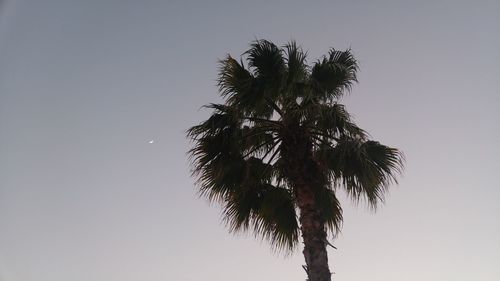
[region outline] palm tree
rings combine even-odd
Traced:
[[[238,61],[229,55],[220,62],[218,87],[225,104],[210,104],[206,106],[214,112],[206,121],[189,129],[187,135],[195,143],[189,153],[200,190],[200,194],[223,205],[223,217],[231,231],[250,230],[264,239],[269,240],[275,249],[292,250],[296,247],[301,235],[304,246],[305,268],[309,281],[322,281],[331,280],[327,254],[327,234],[335,235],[339,231],[343,219],[342,210],[335,192],[342,188],[355,200],[365,199],[373,208],[382,200],[389,184],[396,181],[395,176],[402,170],[402,155],[398,150],[368,139],[367,133],[356,125],[342,104],[338,103],[339,98],[350,90],[356,79],[358,65],[350,50],[342,51],[331,49],[328,54],[309,67],[306,62],[306,53],[293,41],[281,48],[266,40],[256,40],[245,54],[246,65],[242,59]]]

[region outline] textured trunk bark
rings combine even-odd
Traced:
[[[326,232],[324,224],[315,196],[315,188],[322,184],[322,177],[312,156],[312,144],[304,127],[300,126],[299,120],[291,120],[284,122],[287,126],[280,134],[282,138],[282,144],[280,147],[280,151],[284,164],[284,173],[294,189],[298,207],[300,212],[299,221],[304,244],[304,248],[303,253],[305,258],[308,281],[331,281],[331,275],[328,264],[326,245]]]
[[[298,206],[300,211],[300,216],[299,218],[304,245],[303,255],[304,255],[307,268],[306,269],[308,276],[308,281],[331,281],[331,274],[329,269],[326,245],[326,232],[323,221],[319,212],[316,207],[315,200],[315,195],[311,186],[298,186],[296,191],[297,195]]]

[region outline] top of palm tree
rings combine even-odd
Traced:
[[[403,168],[403,155],[398,150],[368,139],[369,135],[355,124],[343,105],[337,103],[340,97],[350,91],[357,78],[358,65],[350,50],[341,51],[333,49],[326,55],[309,66],[306,60],[307,54],[293,41],[281,48],[266,40],[256,40],[244,55],[244,59],[238,61],[229,55],[220,62],[218,82],[219,91],[226,103],[206,105],[214,112],[207,120],[189,129],[187,135],[195,142],[190,152],[193,168],[193,174],[198,180],[201,194],[211,200],[219,202],[224,206],[224,217],[232,231],[251,229],[258,235],[269,240],[278,249],[293,249],[298,240],[296,186],[298,181],[305,180],[314,184],[318,209],[325,224],[331,232],[339,231],[342,220],[342,210],[335,194],[337,188],[343,188],[354,200],[365,199],[373,208],[381,201],[389,184],[396,181],[395,177]]]

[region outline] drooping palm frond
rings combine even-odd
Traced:
[[[193,165],[193,175],[197,177],[200,188],[200,193],[207,196],[210,200],[221,201],[228,194],[236,189],[241,182],[244,176],[243,172],[245,167],[245,161],[238,149],[238,142],[229,136],[230,130],[226,129],[213,136],[208,135],[201,138],[196,141],[196,145],[190,150],[191,158]]]
[[[189,129],[187,134],[195,143],[190,152],[193,169],[193,173],[197,178],[200,194],[210,200],[221,203],[224,207],[225,220],[233,231],[251,229],[258,235],[269,240],[276,249],[289,250],[295,246],[298,240],[298,231],[294,203],[288,190],[273,184],[280,183],[276,178],[277,171],[273,165],[273,159],[277,154],[280,141],[277,135],[279,124],[275,121],[253,117],[247,117],[234,106],[216,104],[212,104],[206,107],[213,109],[214,113],[205,121]]]
[[[335,147],[322,147],[321,155],[332,174],[334,181],[342,185],[353,199],[358,200],[364,197],[374,208],[379,201],[383,201],[385,191],[388,185],[392,182],[397,182],[396,176],[402,172],[404,157],[402,153],[396,149],[381,144],[375,141],[366,141],[359,139],[344,138],[339,141]]]
[[[253,230],[256,235],[270,241],[273,246],[278,250],[291,250],[298,244],[298,225],[294,202],[293,198],[289,190],[269,184],[255,184],[250,188],[246,189],[242,192],[234,193],[232,197],[228,198],[225,205],[224,212],[225,220],[231,231],[235,232],[240,231]]]
[[[247,159],[237,156],[233,156],[220,152],[201,168],[199,180],[201,194],[212,200],[218,201],[224,205],[224,218],[232,231],[253,230],[255,234],[269,240],[277,249],[291,250],[296,244],[298,240],[298,227],[293,199],[289,190],[272,185],[274,169],[270,164],[265,163],[259,158],[251,157]],[[217,153],[203,153],[209,155],[214,155]]]
[[[325,224],[328,230],[334,234],[338,233],[341,229],[343,218],[343,212],[338,199],[335,194],[334,190],[327,188],[320,188],[316,190],[316,195],[318,207],[322,215],[322,217],[325,221]]]

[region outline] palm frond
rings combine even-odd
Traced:
[[[353,139],[343,138],[334,148],[328,147],[323,147],[321,153],[326,163],[332,174],[333,179],[342,185],[353,199],[358,200],[364,197],[372,207],[375,207],[379,201],[383,201],[388,185],[392,182],[397,182],[396,175],[402,172],[404,157],[402,153],[396,149],[381,144],[375,141],[365,141],[358,139]]]
[[[204,107],[207,108],[214,109],[213,114],[205,121],[199,124],[188,129],[187,134],[188,138],[195,139],[207,135],[214,135],[220,132],[221,130],[229,128],[236,128],[240,126],[241,122],[241,114],[236,109],[229,106],[224,105],[220,104],[210,104]]]
[[[225,220],[232,232],[251,230],[255,233],[255,235],[269,241],[276,249],[288,251],[293,250],[298,241],[298,222],[293,199],[289,190],[269,184],[257,184],[248,189],[243,192],[236,193],[231,197],[227,199],[224,212]]]
[[[357,82],[357,77],[358,63],[354,58],[350,50],[342,51],[331,49],[328,57],[326,56],[316,62],[311,71],[311,85],[313,89],[312,94],[319,99],[326,101],[331,101],[343,95],[345,91],[350,91],[353,83]]]
[[[323,218],[328,229],[331,233],[336,234],[340,231],[342,225],[343,217],[343,212],[340,203],[335,194],[334,190],[328,188],[325,187],[321,188],[316,188],[316,199],[318,210],[320,210],[322,218]]]
[[[305,120],[312,121],[311,130],[315,133],[323,137],[328,140],[330,138],[339,138],[345,136],[364,139],[367,135],[365,131],[357,126],[352,120],[350,115],[342,104],[336,103],[331,104],[327,103],[328,104],[316,104],[306,109],[309,116]]]
[[[222,97],[226,98],[226,104],[230,105],[237,108],[245,114],[249,116],[260,116],[268,118],[273,114],[275,104],[274,104],[270,98],[269,93],[274,93],[274,89],[268,89],[269,82],[261,77],[254,77],[252,73],[244,67],[243,62],[238,62],[229,55],[225,60],[220,60],[220,68],[218,81],[219,91]]]
[[[244,54],[248,55],[248,65],[254,70],[255,76],[258,79],[264,80],[271,89],[278,90],[283,80],[285,72],[285,62],[282,54],[282,50],[273,43],[266,40],[256,40],[251,44],[251,48]]]
[[[225,59],[219,61],[219,74],[218,81],[219,91],[222,97],[226,97],[231,98],[233,95],[238,94],[243,97],[251,92],[252,92],[252,86],[254,77],[244,66],[242,62],[240,63],[229,55]]]
[[[211,200],[220,201],[229,193],[236,189],[243,179],[245,166],[245,161],[241,154],[239,146],[238,139],[230,135],[234,134],[230,129],[226,129],[215,135],[206,135],[196,140],[196,144],[189,152],[193,168],[192,173],[196,178],[200,186],[200,194],[205,195]]]
[[[292,41],[285,45],[286,61],[288,69],[287,70],[287,85],[290,87],[297,86],[297,83],[305,82],[308,74],[307,70],[307,66],[306,62],[307,52],[305,52],[297,45],[295,41]]]

